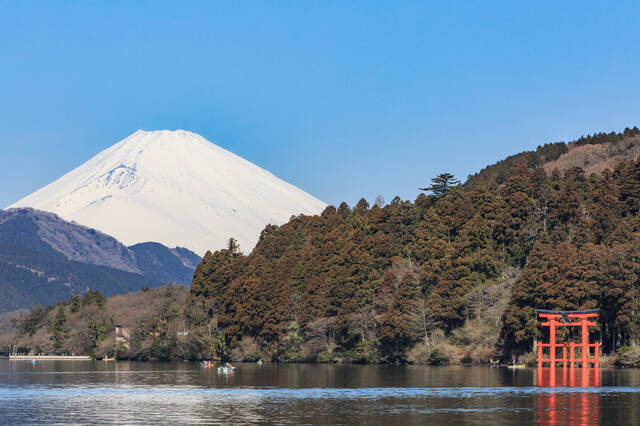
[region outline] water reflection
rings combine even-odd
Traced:
[[[438,367],[412,366],[395,366],[240,364],[233,375],[218,374],[216,369],[203,369],[192,363],[78,362],[40,362],[34,365],[0,360],[0,424],[49,423],[148,423],[209,424],[213,423],[376,424],[555,424],[625,424],[640,418],[640,370],[616,370],[574,369],[572,378],[571,369],[531,369],[511,370],[504,368],[448,366]]]
[[[551,392],[540,394],[537,399],[537,423],[542,424],[573,424],[588,425],[600,423],[600,394],[596,392]],[[578,368],[565,366],[558,368],[553,366],[545,368],[539,366],[537,370],[537,386],[542,387],[556,388],[560,386],[564,388],[568,387],[591,388],[600,386],[600,367],[588,367]]]

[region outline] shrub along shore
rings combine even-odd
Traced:
[[[223,334],[218,333],[215,322],[203,328],[189,326],[187,316],[195,314],[184,309],[190,298],[189,288],[169,285],[165,287],[150,289],[144,288],[138,292],[105,298],[98,292],[89,292],[53,306],[18,312],[0,317],[0,353],[8,353],[12,347],[22,353],[61,353],[91,356],[98,359],[109,357],[133,360],[209,360],[254,362],[258,360],[281,362],[358,363],[363,361],[342,352],[324,337],[311,333],[302,335],[296,348],[289,341],[276,353],[266,352],[254,339],[243,338],[236,347],[227,347]],[[440,329],[432,332],[408,351],[405,363],[436,365],[457,364],[490,365],[498,362],[495,347],[498,335],[494,324],[500,320],[500,304],[484,311],[483,316],[476,321],[471,321],[449,338]],[[612,355],[602,357],[601,366],[613,365],[621,367],[640,367],[640,346],[624,346]],[[517,275],[517,270],[512,270],[483,291],[486,296],[510,286]],[[517,362],[535,366],[535,354],[531,352],[518,357]],[[316,356],[304,358],[305,353]]]

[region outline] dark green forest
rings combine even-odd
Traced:
[[[248,357],[257,350],[263,357],[285,361],[403,362],[424,360],[435,363],[446,356],[446,343],[469,346],[477,352],[458,355],[464,360],[486,361],[531,351],[534,339],[541,336],[533,309],[602,309],[600,332],[606,353],[638,342],[639,333],[640,179],[640,161],[623,162],[599,175],[586,176],[582,168],[547,174],[541,166],[569,150],[566,143],[554,143],[506,159],[472,176],[461,186],[450,176],[440,175],[412,202],[396,198],[386,205],[370,205],[364,198],[355,205],[328,206],[320,216],[297,216],[282,226],[266,226],[257,245],[249,255],[242,254],[233,239],[226,249],[207,253],[195,273],[191,289],[189,321],[194,327],[213,320],[227,346]],[[640,134],[637,127],[618,134],[599,134],[574,141],[575,145],[610,143]]]

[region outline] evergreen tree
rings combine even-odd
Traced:
[[[459,185],[460,181],[454,177],[454,175],[447,173],[443,173],[431,179],[432,184],[430,186],[423,188],[418,188],[419,190],[431,192],[434,197],[439,197],[449,192],[453,188]]]
[[[54,349],[59,352],[63,349],[66,338],[68,331],[66,327],[67,319],[64,306],[63,305],[59,305],[57,312],[49,330],[52,335],[51,339],[53,342]]]

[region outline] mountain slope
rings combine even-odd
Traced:
[[[62,217],[103,231],[128,245],[154,240],[168,246],[184,246],[200,254],[210,249],[222,248],[230,237],[236,238],[245,252],[252,249],[265,225],[285,223],[293,214],[319,214],[326,205],[322,202],[247,161],[215,145],[193,132],[179,131],[138,131],[97,155],[84,164],[43,188],[15,203],[10,207],[31,207],[54,212]]]
[[[592,173],[600,174],[606,169],[613,170],[618,162],[634,160],[640,155],[640,129],[635,128],[627,128],[622,132],[599,133],[580,138],[569,143],[561,142],[547,143],[537,147],[536,151],[527,151],[512,155],[496,163],[483,168],[480,172],[469,176],[464,185],[468,190],[480,185],[490,186],[496,184],[500,185],[516,173],[518,163],[523,162],[531,170],[542,166],[549,175],[556,169],[562,174],[571,168],[576,167],[583,168],[588,176]]]
[[[0,299],[0,312],[4,312],[24,308],[32,308],[35,303],[50,305],[67,299],[74,294],[81,294],[90,289],[100,291],[106,296],[139,290],[141,286],[154,287],[164,283],[148,277],[116,269],[67,260],[59,256],[54,256],[13,244],[0,243]]]
[[[108,267],[150,277],[163,283],[172,282],[187,284],[191,282],[193,272],[201,258],[194,253],[181,247],[171,249],[157,243],[145,243],[129,248],[114,238],[101,232],[73,223],[65,221],[53,213],[40,211],[29,208],[0,210],[0,243],[13,244],[54,257],[89,264]],[[152,261],[150,251],[154,252]]]
[[[149,242],[137,244],[130,247],[135,255],[137,264],[143,275],[165,282],[174,282],[187,284],[191,282],[195,268],[200,260],[199,256],[178,251],[182,248],[170,249],[161,244]],[[177,253],[183,254],[184,257],[179,256]],[[195,265],[193,264],[196,258]]]
[[[133,254],[130,250],[114,238],[99,231],[65,221],[54,214],[27,208],[19,209],[0,210],[0,242],[11,243],[19,245],[56,256],[62,256],[67,259],[81,262],[109,267],[135,273],[140,273]]]
[[[176,247],[169,250],[175,255],[175,256],[179,258],[184,266],[191,269],[193,272],[201,260],[201,256],[199,256],[193,252],[183,247]]]
[[[555,160],[544,165],[545,170],[550,174],[556,169],[561,172],[564,172],[571,168],[576,167],[584,169],[587,176],[593,173],[600,174],[606,169],[613,171],[619,162],[633,160],[637,159],[640,155],[640,133],[630,131],[623,134],[612,136],[611,141],[603,143],[578,143],[579,141],[568,144],[568,151]]]

